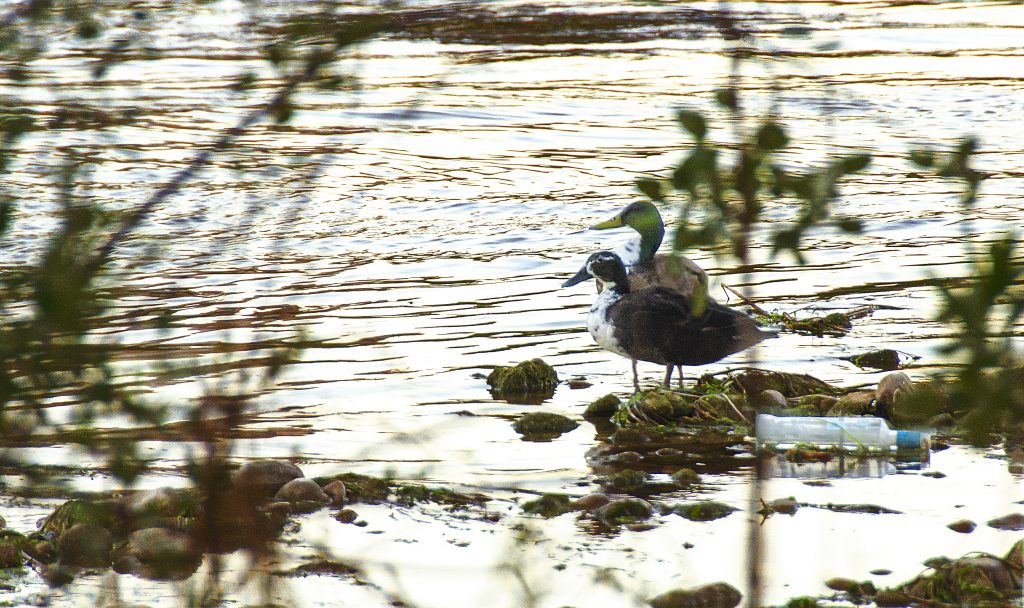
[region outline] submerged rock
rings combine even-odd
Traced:
[[[574,510],[571,498],[563,494],[547,493],[534,500],[526,502],[521,506],[524,512],[536,514],[546,518],[554,517],[570,511]]]
[[[599,518],[607,524],[612,525],[627,523],[634,523],[648,519],[653,515],[653,509],[650,503],[644,500],[636,498],[624,498],[612,501],[597,511]]]
[[[500,398],[514,402],[533,403],[538,403],[552,395],[558,383],[557,371],[541,359],[535,358],[510,367],[500,366],[493,369],[486,379],[492,393],[496,398]]]
[[[674,483],[681,487],[687,487],[701,483],[701,476],[691,469],[687,468],[680,468],[670,475]]]
[[[233,480],[233,488],[239,492],[260,497],[271,497],[283,486],[291,480],[304,477],[302,471],[293,463],[283,460],[277,460],[266,459],[246,463],[236,473]]]
[[[650,480],[650,475],[644,471],[628,469],[615,472],[601,480],[601,485],[606,489],[614,492],[623,493],[632,493],[642,488]]]
[[[592,493],[577,499],[571,503],[574,509],[588,511],[600,508],[610,503],[610,498],[606,495],[602,493]]]
[[[684,417],[691,416],[694,412],[694,408],[685,397],[675,392],[658,388],[641,391],[635,394],[626,402],[621,404],[611,419],[620,427],[643,426],[657,426],[672,425]]]
[[[280,488],[275,495],[275,499],[291,503],[298,512],[312,512],[330,503],[331,499],[314,480],[306,478],[298,478],[290,481]]]
[[[117,559],[123,564],[141,565],[144,569],[132,572],[154,578],[181,578],[190,574],[196,570],[202,558],[202,553],[197,543],[188,535],[179,531],[162,528],[149,528],[133,532],[117,550]]]
[[[716,582],[688,589],[679,589],[666,592],[647,601],[654,608],[733,608],[739,605],[743,596],[735,587],[723,582]]]
[[[348,508],[342,508],[335,514],[334,518],[338,521],[342,523],[351,523],[355,522],[358,518],[357,512],[352,509]]]
[[[987,522],[987,525],[995,529],[1017,531],[1024,530],[1024,514],[1018,513],[1014,513],[993,519]]]
[[[851,357],[848,360],[858,367],[865,368],[869,368],[889,371],[898,369],[902,363],[900,353],[894,350],[888,349],[882,349],[865,353]]]
[[[512,425],[514,430],[528,440],[548,440],[556,438],[565,433],[576,429],[580,424],[563,415],[546,412],[530,412],[520,416]]]
[[[94,523],[79,523],[72,527],[59,537],[57,547],[60,560],[63,564],[93,568],[101,568],[110,565],[113,542],[111,533],[105,528]]]
[[[827,416],[860,416],[872,413],[873,409],[872,405],[874,401],[875,395],[874,391],[855,391],[842,396],[838,400],[829,410]]]
[[[597,399],[589,404],[584,412],[583,417],[589,419],[609,419],[619,408],[621,401],[616,395],[610,393]]]
[[[722,518],[727,516],[738,509],[727,504],[716,501],[699,501],[701,502],[688,503],[676,505],[671,508],[671,512],[675,513],[686,519],[693,521],[710,521]]]
[[[948,528],[959,533],[967,534],[972,532],[976,527],[976,523],[970,520],[964,519],[960,519],[947,525]]]

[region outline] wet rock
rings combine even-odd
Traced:
[[[995,529],[1015,531],[1024,530],[1024,514],[1018,513],[1014,513],[993,519],[987,522],[987,525]]]
[[[12,543],[4,542],[0,542],[0,569],[15,568],[19,568],[23,566],[25,561],[21,551],[19,547]]]
[[[687,468],[680,468],[671,475],[673,482],[680,487],[689,487],[701,483],[701,476],[691,469]]]
[[[640,489],[647,483],[650,478],[649,474],[645,472],[637,470],[625,469],[614,473],[601,480],[601,485],[612,492],[629,493],[634,492]]]
[[[806,596],[798,596],[798,597],[790,599],[784,606],[783,608],[821,608],[817,598]]]
[[[875,604],[880,608],[902,608],[911,606],[911,598],[899,591],[891,590],[879,590],[874,597]]]
[[[829,416],[859,416],[871,413],[873,410],[872,406],[875,396],[874,391],[857,391],[841,396],[838,400],[830,409],[827,414]]]
[[[878,569],[873,569],[869,571],[871,575],[882,576],[892,574],[892,570],[884,568],[876,568]]]
[[[864,589],[861,583],[852,579],[840,577],[835,577],[825,581],[824,585],[833,590],[847,593],[853,596],[859,596],[863,594]]]
[[[57,547],[60,560],[63,564],[93,568],[107,567],[110,563],[113,540],[111,534],[107,529],[94,523],[80,523],[73,526],[59,537]]]
[[[681,418],[692,415],[694,410],[686,398],[675,392],[659,388],[642,391],[633,395],[628,401],[620,405],[619,409],[613,416],[612,420],[621,427],[672,425]]]
[[[813,395],[806,395],[799,397],[797,409],[802,411],[798,415],[822,416],[826,415],[829,410],[838,401],[837,397],[830,395],[815,394]]]
[[[563,415],[546,412],[531,412],[521,415],[513,424],[513,429],[527,440],[548,440],[556,438],[565,433],[576,429],[580,424]]]
[[[41,563],[46,564],[51,563],[57,559],[57,552],[56,548],[52,542],[43,540],[32,542],[22,546],[22,551],[33,559]]]
[[[839,390],[825,382],[810,375],[753,369],[749,369],[732,375],[733,382],[745,395],[754,395],[767,390],[776,390],[788,398],[812,394],[837,394]]]
[[[6,528],[6,521],[1,515],[0,517],[0,530],[2,530]]]
[[[646,434],[638,429],[626,428],[620,428],[613,433],[609,438],[612,443],[619,446],[642,445],[650,442],[650,437]]]
[[[788,497],[784,498],[776,499],[767,504],[767,506],[772,512],[789,515],[794,515],[799,508],[799,503],[792,497]]]
[[[938,479],[945,478],[946,474],[939,471],[929,471],[921,473],[921,477],[926,477]]]
[[[742,594],[734,587],[722,581],[688,589],[679,589],[666,592],[647,601],[654,608],[733,608],[739,605],[742,599]]]
[[[1024,539],[1019,540],[1013,545],[1004,558],[1011,570],[1011,571],[1024,572]]]
[[[636,498],[626,498],[613,501],[597,510],[599,518],[607,524],[612,525],[623,523],[633,523],[647,519],[651,517],[653,513],[653,509],[650,503],[644,500]]]
[[[558,383],[558,376],[554,369],[542,360],[538,358],[523,362],[511,367],[498,366],[487,377],[486,381],[489,386],[493,396],[514,402],[529,403],[539,403],[552,395]]]
[[[788,403],[784,395],[780,392],[773,389],[769,389],[759,393],[751,400],[751,404],[760,411],[776,411],[780,409],[784,409],[788,407]]]
[[[547,493],[534,500],[526,502],[521,506],[524,512],[537,514],[548,519],[565,513],[574,510],[571,497],[563,494]]]
[[[40,526],[40,532],[44,534],[52,534],[53,538],[58,538],[68,530],[77,524],[84,523],[96,524],[109,530],[113,526],[114,501],[90,501],[74,499],[66,502],[59,506],[45,518]]]
[[[970,520],[964,519],[960,519],[947,525],[948,528],[959,533],[967,534],[972,532],[976,527],[976,523]]]
[[[376,477],[354,473],[345,473],[327,478],[315,478],[322,485],[326,485],[333,481],[340,481],[345,484],[348,503],[359,503],[377,504],[387,501],[392,489],[387,480]]]
[[[58,562],[47,565],[42,572],[42,576],[49,586],[54,587],[63,587],[74,581],[74,572],[72,567]]]
[[[588,382],[585,377],[580,377],[571,378],[567,383],[569,388],[575,390],[588,388],[592,386],[592,383]]]
[[[119,574],[133,574],[143,572],[145,567],[143,563],[135,557],[130,555],[118,555],[112,564],[112,569]]]
[[[727,504],[715,501],[699,501],[701,502],[688,503],[676,505],[672,507],[671,511],[691,521],[710,521],[722,518],[727,516],[738,509]]]
[[[640,463],[643,459],[643,456],[638,452],[629,450],[610,455],[606,460],[606,464],[623,465],[627,465]]]
[[[848,358],[855,365],[862,368],[868,368],[889,371],[898,369],[902,363],[900,353],[890,349],[883,349],[865,353]]]
[[[902,394],[909,394],[913,387],[913,383],[908,375],[902,372],[896,372],[885,375],[875,389],[875,401],[877,413],[882,417],[889,418],[893,407]]]
[[[351,523],[355,522],[358,517],[357,512],[349,508],[345,508],[340,510],[335,514],[334,518],[338,521],[342,523]]]
[[[330,503],[331,499],[314,480],[306,478],[298,478],[290,481],[280,488],[275,495],[276,500],[290,503],[296,512],[312,512]]]
[[[265,459],[246,463],[236,473],[233,480],[233,486],[235,490],[243,494],[259,497],[271,497],[283,486],[291,480],[304,477],[301,469],[289,461]]]
[[[336,480],[327,484],[323,487],[323,491],[329,496],[331,500],[330,505],[337,507],[341,507],[346,504],[347,492],[345,484],[340,481]]]
[[[688,453],[678,449],[669,447],[663,447],[646,456],[645,460],[652,463],[663,464],[680,464],[688,462],[691,458]]]
[[[889,409],[889,419],[898,425],[906,425],[923,422],[941,415],[952,413],[952,402],[944,386],[938,383],[931,382],[929,383],[916,383],[909,390],[901,391],[898,397]]]
[[[707,419],[719,420],[724,419],[735,421],[745,421],[741,412],[746,403],[745,397],[739,394],[712,394],[702,396],[694,402],[693,407],[697,416]]]
[[[630,523],[625,525],[626,529],[633,532],[642,532],[652,530],[658,527],[656,524],[650,523]]]
[[[584,412],[583,417],[587,419],[596,419],[607,420],[617,411],[622,401],[615,395],[610,393],[597,399],[589,404]]]
[[[160,578],[164,577],[177,578],[196,569],[203,555],[196,542],[188,535],[180,531],[163,528],[147,528],[131,533],[124,544],[118,548],[116,559],[134,558],[148,570],[134,573]]]
[[[610,498],[606,495],[602,493],[591,493],[573,501],[571,504],[574,509],[588,511],[600,508],[610,503]]]
[[[124,519],[122,523],[127,531],[132,531],[149,527],[161,527],[163,523],[172,518],[192,518],[200,514],[198,495],[192,491],[167,487],[147,490],[143,490],[123,496],[120,500],[120,513]]]

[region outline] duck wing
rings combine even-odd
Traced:
[[[683,256],[676,258],[670,255],[658,254],[653,259],[643,262],[638,262],[629,268],[629,283],[631,291],[638,291],[645,288],[659,286],[668,288],[678,292],[688,297],[692,297],[697,293],[707,293],[708,278],[704,270],[691,260]]]
[[[694,313],[692,301],[679,293],[663,287],[654,287],[631,293],[620,301],[612,311],[616,339],[623,349],[635,358],[665,365],[701,365],[714,362],[747,348],[773,335],[773,333],[761,330],[749,316],[711,300],[700,315]]]

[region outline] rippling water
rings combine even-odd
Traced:
[[[290,124],[258,126],[155,214],[142,231],[159,250],[126,249],[124,258],[144,261],[118,267],[108,286],[118,303],[98,324],[103,342],[113,344],[122,377],[183,415],[193,400],[221,380],[262,364],[273,348],[303,332],[305,348],[272,389],[257,388],[260,414],[248,428],[267,432],[239,444],[243,456],[296,456],[308,475],[355,469],[495,490],[587,492],[594,481],[585,454],[596,442],[589,423],[552,443],[523,444],[506,418],[531,408],[491,399],[481,375],[491,367],[542,356],[565,378],[584,375],[593,386],[577,391],[562,385],[544,408],[577,417],[585,403],[608,392],[629,393],[628,362],[595,348],[583,325],[594,287],[558,288],[590,252],[631,235],[584,230],[637,197],[632,181],[640,175],[663,176],[689,145],[672,120],[676,108],[697,109],[711,118],[713,139],[729,142],[733,125],[710,98],[729,72],[720,37],[698,21],[676,28],[650,23],[630,34],[592,40],[430,41],[413,35],[366,43],[344,65],[357,79],[343,91],[304,91]],[[980,244],[1024,222],[1024,60],[1020,39],[1024,7],[997,2],[924,5],[781,3],[732,5],[753,19],[762,48],[787,51],[743,65],[742,96],[751,115],[775,108],[796,142],[781,158],[793,167],[821,161],[823,150],[870,151],[876,158],[868,170],[843,182],[840,209],[866,220],[864,235],[813,232],[808,265],[772,258],[765,233],[755,234],[755,271],[747,275],[709,249],[689,252],[720,284],[751,282],[761,306],[789,312],[886,305],[840,339],[785,334],[758,353],[771,369],[809,373],[842,385],[873,383],[881,376],[852,367],[843,357],[884,346],[921,356],[916,376],[947,362],[936,351],[951,331],[934,323],[934,280],[967,276],[962,220],[954,186],[923,175],[906,160],[908,148],[926,142],[949,144],[968,133],[981,139],[978,167],[989,174],[967,229]],[[70,145],[96,162],[87,194],[112,209],[136,206],[202,146],[258,104],[276,85],[250,43],[274,29],[275,5],[253,15],[236,3],[221,2],[193,11],[167,11],[151,26],[161,59],[117,64],[98,87],[87,78],[97,49],[70,39],[52,41],[52,58],[36,65],[34,81],[5,88],[34,100],[68,99],[128,117],[110,128],[34,133],[16,179],[22,195],[14,235],[4,245],[3,264],[20,264],[38,254],[38,236],[52,225],[51,148]],[[1004,554],[1014,539],[991,530],[965,538],[937,535],[959,500],[981,521],[1013,510],[1024,485],[987,452],[959,448],[936,456],[933,466],[951,475],[943,481],[908,475],[845,481],[811,491],[794,480],[772,481],[768,494],[818,501],[876,502],[908,512],[907,516],[804,514],[767,524],[770,600],[825,592],[820,582],[833,575],[860,576],[881,564],[895,571],[888,585],[917,574],[923,557],[982,549]],[[550,544],[534,548],[538,572],[579,560],[543,604],[571,601],[600,566],[640,586],[591,592],[607,605],[631,605],[630,595],[724,579],[742,587],[746,528],[738,514],[715,524],[674,523],[650,532],[584,540],[565,517],[544,526]],[[371,522],[397,517],[386,534],[374,538],[315,516],[306,528],[327,528],[337,552],[397,564],[399,581],[418,605],[454,605],[429,593],[432,579],[461,580],[466,605],[476,605],[495,588],[506,589],[508,605],[522,605],[502,578],[470,584],[499,561],[508,539],[470,522],[462,527],[368,506],[360,512]],[[145,445],[159,468],[145,485],[181,484],[182,444],[155,440]],[[745,459],[711,474],[711,498],[746,506]],[[89,467],[87,454],[42,447],[39,461]],[[228,87],[244,69],[264,76],[248,96]],[[156,362],[198,366],[200,378],[153,366]],[[692,375],[744,364],[741,355],[688,373]],[[660,378],[657,366],[641,364],[642,382]],[[337,592],[360,602],[366,592],[343,585]],[[811,27],[810,37],[789,37],[784,27]],[[106,486],[102,476],[74,481],[82,487]],[[14,514],[26,524],[40,514],[30,509]],[[781,222],[790,211],[771,208],[768,217]],[[451,538],[473,539],[472,548],[454,547]],[[170,315],[170,328],[158,329],[154,320]]]

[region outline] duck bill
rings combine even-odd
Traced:
[[[608,220],[601,222],[590,227],[590,230],[601,230],[622,227],[624,224],[622,215],[621,213]]]
[[[580,269],[578,273],[563,283],[561,287],[569,287],[577,284],[592,278],[592,277],[585,267]]]

